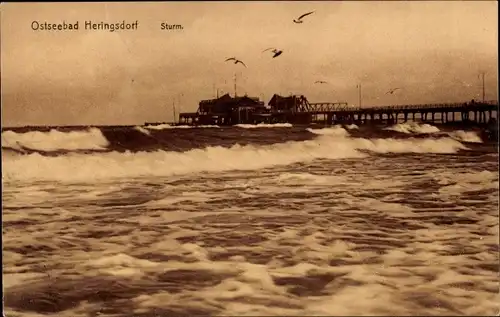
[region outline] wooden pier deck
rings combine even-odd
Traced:
[[[355,123],[360,124],[381,123],[391,124],[410,121],[433,122],[441,121],[441,123],[456,122],[460,121],[464,122],[471,121],[481,124],[486,124],[491,118],[498,119],[498,101],[490,101],[488,102],[426,104],[404,105],[398,105],[379,107],[372,107],[356,108],[344,106],[331,109],[325,109],[325,104],[310,104],[318,107],[311,107],[302,113],[310,113],[312,122],[324,122],[332,124],[339,123]]]

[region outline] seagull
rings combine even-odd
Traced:
[[[307,13],[306,13],[302,15],[297,19],[295,20],[294,18],[293,22],[298,23],[303,23],[302,18],[304,18],[304,17],[309,15],[315,12],[316,11],[312,11]]]
[[[283,53],[283,51],[281,50],[276,50],[272,52],[274,53],[273,58],[277,57]]]
[[[273,54],[274,52],[273,58],[274,58],[282,54],[284,52],[281,50],[279,50],[275,48],[269,48],[263,51],[264,52],[270,50],[272,50]]]
[[[320,81],[316,81],[315,83],[321,84],[325,84],[328,82],[324,81],[318,80]]]
[[[401,88],[396,88],[392,89],[385,93],[388,94],[394,94],[395,91]]]
[[[233,57],[229,58],[225,60],[226,62],[232,60],[234,60],[234,64],[236,64],[240,63],[244,66],[247,67],[243,61],[242,63],[242,61],[235,58],[236,57]]]

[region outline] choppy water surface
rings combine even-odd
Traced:
[[[498,154],[496,145],[483,143],[473,131],[441,131],[437,127],[400,125],[388,130],[366,132],[353,126],[342,128],[255,127],[183,129],[147,129],[141,126],[127,131],[94,129],[78,131],[3,131],[3,215],[5,312],[7,316],[99,316],[296,315],[496,315],[499,311],[499,281]]]

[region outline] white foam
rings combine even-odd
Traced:
[[[292,173],[286,172],[280,174],[276,177],[276,181],[280,184],[288,184],[288,183],[297,185],[298,184],[340,184],[348,182],[345,177],[336,176],[320,175],[316,175],[308,173]]]
[[[184,125],[175,125],[163,124],[159,124],[157,125],[150,125],[144,126],[145,129],[154,130],[176,129],[181,129],[200,128],[221,128],[217,125],[198,125],[194,126]]]
[[[146,203],[145,206],[152,207],[159,207],[172,205],[181,202],[185,202],[189,201],[194,202],[204,202],[209,200],[213,197],[202,192],[196,191],[191,192],[185,192],[178,196],[170,196],[156,200],[152,200]]]
[[[257,124],[240,124],[236,125],[237,127],[249,129],[256,128],[285,128],[292,127],[292,124],[288,123],[282,123],[270,124],[261,123]]]
[[[387,303],[391,303],[395,293],[390,289],[381,285],[373,284],[369,284],[361,288],[359,287],[349,287],[339,290],[335,295],[322,297],[322,300],[314,301],[310,303],[302,314],[310,316],[327,315],[345,316],[352,315],[363,315],[363,312],[372,312],[378,309],[383,309],[390,311],[387,307]],[[397,308],[393,308],[395,311]]]
[[[114,254],[116,255],[101,258],[89,261],[88,264],[89,266],[97,268],[108,267],[120,266],[125,267],[154,267],[158,265],[155,263],[150,261],[137,259],[132,257],[125,254]]]
[[[151,135],[150,131],[146,129],[141,126],[138,126],[134,127],[134,129],[140,132],[149,136],[150,135]]]
[[[319,135],[323,135],[342,136],[347,136],[349,135],[347,131],[341,127],[339,126],[332,126],[334,127],[317,129],[308,128],[307,131]]]
[[[461,195],[465,192],[492,189],[498,189],[499,185],[498,179],[498,175],[489,171],[482,171],[480,172],[452,173],[446,171],[432,177],[438,181],[439,185],[445,185],[439,189],[439,193],[447,195]]]
[[[450,137],[460,141],[472,143],[483,143],[482,139],[480,138],[476,132],[468,131],[458,130],[449,133]]]
[[[91,128],[83,131],[77,131],[63,132],[53,129],[48,132],[32,131],[24,133],[18,133],[11,131],[2,132],[2,147],[9,147],[17,149],[27,148],[35,150],[49,151],[60,150],[98,150],[105,149],[109,144],[109,143],[100,130],[96,128]]]
[[[137,276],[142,275],[146,271],[158,267],[160,264],[151,261],[139,259],[130,256],[122,253],[121,253],[90,260],[81,264],[84,268],[98,271],[104,273],[117,276]]]
[[[355,139],[352,141],[356,143],[356,148],[363,149],[379,153],[455,153],[459,150],[467,149],[467,147],[457,141],[450,138],[432,139],[414,139],[409,139],[402,140],[386,139],[377,139],[373,140],[365,139]]]
[[[385,129],[399,132],[409,134],[416,133],[414,134],[432,133],[436,133],[441,131],[436,127],[428,124],[422,124],[415,122],[408,122],[404,123],[401,123]]]
[[[25,284],[30,281],[45,277],[46,275],[42,273],[14,273],[8,272],[10,273],[4,273],[3,278],[3,287],[5,288],[9,288],[14,286],[19,285]],[[26,267],[23,268],[26,270]]]

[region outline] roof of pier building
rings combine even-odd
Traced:
[[[271,107],[272,111],[280,111],[293,110],[307,102],[307,99],[302,95],[291,95],[286,97],[276,94],[274,94],[268,104]]]
[[[255,109],[265,109],[265,106],[263,102],[259,101],[259,98],[255,97],[250,97],[246,95],[238,97],[231,97],[228,93],[218,98],[200,101],[198,111],[200,113],[225,113],[233,111],[236,109],[246,108]]]

